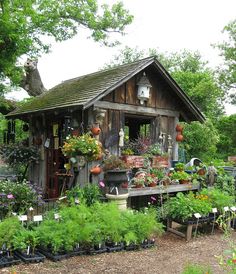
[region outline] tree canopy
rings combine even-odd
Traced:
[[[224,41],[216,46],[220,49],[221,55],[224,59],[224,66],[220,66],[220,79],[221,83],[225,89],[229,89],[227,90],[233,89],[233,93],[230,94],[231,100],[232,103],[236,104],[236,97],[235,93],[236,87],[236,19],[232,21],[229,24],[224,27],[223,32],[227,34],[228,38],[227,41]]]
[[[18,59],[25,54],[31,56],[38,56],[42,53],[48,52],[50,45],[46,41],[45,37],[52,37],[57,41],[63,41],[71,38],[77,34],[82,26],[91,31],[91,37],[96,41],[101,42],[107,45],[114,45],[115,43],[109,42],[109,34],[112,32],[124,33],[125,26],[131,23],[133,18],[120,2],[115,3],[111,7],[106,4],[99,6],[96,0],[65,0],[61,1],[55,0],[26,0],[28,1],[16,0],[12,1],[8,0],[0,0],[0,91],[3,91],[6,79],[10,79],[13,84],[18,84],[21,79],[22,73],[21,69],[17,64]]]

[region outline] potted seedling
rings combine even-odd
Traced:
[[[0,222],[0,246],[1,250],[0,257],[1,258],[0,263],[0,267],[8,266],[11,265],[19,263],[20,261],[14,254],[13,252],[14,248],[14,237],[19,231],[23,229],[17,217],[9,217]]]
[[[23,230],[18,231],[18,232],[14,237],[14,244],[15,254],[19,257],[26,263],[30,263],[34,262],[36,263],[43,262],[45,258],[46,257],[36,250],[35,249],[39,244],[39,239],[38,232],[34,230],[29,230],[24,228]]]

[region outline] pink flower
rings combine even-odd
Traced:
[[[153,196],[150,197],[152,201],[156,201],[156,198]]]
[[[8,194],[7,197],[9,199],[14,199],[14,196],[12,194]]]
[[[100,181],[99,184],[100,187],[104,188],[105,186],[104,182],[102,181]]]

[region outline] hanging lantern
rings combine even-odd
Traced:
[[[144,71],[143,75],[137,84],[138,86],[137,96],[140,101],[140,104],[144,105],[144,101],[147,101],[150,97],[150,88],[152,87],[147,77],[146,76],[145,72]]]

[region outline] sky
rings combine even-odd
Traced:
[[[134,0],[123,0],[124,5],[134,17],[133,23],[125,29],[126,35],[117,37],[121,43],[120,47],[108,48],[100,45],[87,38],[90,32],[82,28],[77,36],[70,40],[60,43],[53,43],[50,53],[42,56],[38,62],[38,68],[45,87],[49,89],[65,80],[69,79],[99,70],[126,46],[142,49],[157,48],[162,52],[177,52],[183,49],[200,52],[204,59],[209,61],[210,66],[214,67],[220,64],[222,61],[217,50],[210,45],[223,41],[226,37],[222,32],[224,26],[232,20],[236,18],[236,0]],[[227,106],[227,113],[236,113],[236,107]],[[26,96],[26,92],[22,91],[21,96],[15,94],[11,95],[17,98]],[[110,5],[115,0],[99,1],[100,2],[105,2]]]

